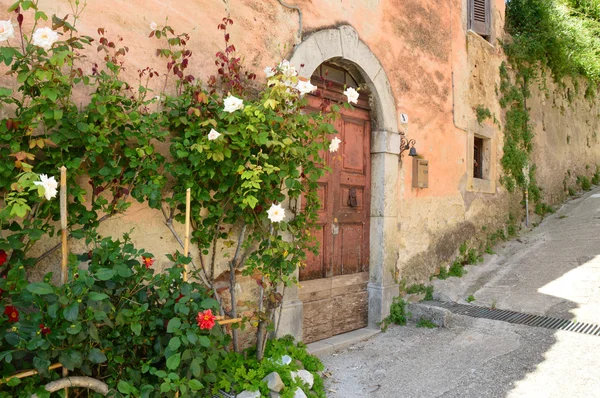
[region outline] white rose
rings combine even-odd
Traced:
[[[358,98],[359,98],[359,94],[354,88],[350,87],[349,87],[344,91],[344,93],[347,97],[349,103],[352,103],[357,104]]]
[[[216,140],[221,134],[216,131],[217,130],[212,129],[211,130],[208,135],[208,140]]]
[[[224,111],[231,113],[237,110],[243,109],[244,108],[243,101],[242,99],[236,98],[235,96],[229,95],[224,101]]]
[[[272,204],[267,213],[268,213],[268,217],[271,222],[280,222],[284,220],[285,216],[285,212],[283,208],[282,208],[280,204],[274,205],[276,204]]]
[[[330,152],[336,152],[339,148],[341,141],[339,138],[335,137],[336,138],[333,138],[330,144],[329,149]]]
[[[291,65],[288,60],[283,60],[278,66],[279,70],[286,76],[290,77],[293,76],[297,76],[297,72],[294,66]]]
[[[300,80],[296,86],[296,88],[300,93],[302,95],[313,92],[318,88],[309,82],[304,81]]]
[[[34,184],[40,186],[44,187],[44,194],[47,200],[54,198],[57,194],[58,183],[53,176],[49,178],[44,174],[40,174],[40,181],[35,181]]]
[[[4,21],[0,21],[0,42],[6,41],[9,39],[14,37],[14,27],[11,20],[8,20]]]
[[[150,27],[151,31],[153,31],[157,30],[158,26],[154,21],[150,23]]]
[[[47,27],[42,28],[37,28],[32,37],[33,41],[33,44],[46,50],[46,51],[50,50],[54,43],[58,41],[59,37],[58,33]]]
[[[264,72],[267,78],[273,77],[275,74],[275,70],[272,70],[274,69],[270,67],[266,67],[264,70]]]

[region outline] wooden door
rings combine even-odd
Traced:
[[[300,270],[300,283],[299,296],[303,303],[303,341],[307,343],[368,326],[368,300],[367,285],[369,277],[370,189],[370,118],[368,110],[357,108],[353,110],[343,110],[341,116],[336,123],[337,137],[342,141],[336,153],[327,152],[323,155],[332,171],[319,181],[319,195],[322,205],[320,212],[320,229],[313,231],[322,245],[319,255],[310,254],[305,267]]]

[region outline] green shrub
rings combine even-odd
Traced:
[[[585,176],[577,176],[576,183],[580,186],[582,190],[587,191],[589,191],[591,188],[591,184],[589,179]]]
[[[416,326],[418,328],[431,328],[429,329],[437,328],[437,325],[431,321],[427,319],[423,318],[421,318],[417,321]]]
[[[600,167],[598,166],[596,166],[596,170],[593,176],[592,175],[591,183],[594,185],[599,185],[600,183]]]
[[[294,341],[293,336],[286,336],[276,340],[269,340],[266,346],[264,360],[258,361],[255,357],[255,348],[248,349],[242,354],[232,352],[227,355],[222,364],[226,376],[219,383],[219,387],[224,391],[239,393],[244,390],[255,391],[260,391],[263,396],[269,396],[270,391],[262,379],[272,372],[277,372],[286,386],[281,392],[282,397],[290,396],[297,387],[301,387],[307,396],[322,398],[326,396],[322,379],[319,374],[324,368],[319,358],[308,353],[304,344]],[[298,380],[292,380],[290,372],[303,368],[313,374],[314,382],[312,390]],[[280,361],[285,354],[293,360],[287,365]],[[301,362],[302,367],[297,361]]]
[[[135,396],[171,396],[177,391],[184,395],[193,393],[207,395],[212,393],[213,383],[223,378],[221,364],[226,354],[225,350],[230,338],[218,325],[208,322],[205,329],[200,328],[195,318],[200,314],[218,314],[218,303],[206,288],[194,282],[183,282],[181,265],[189,260],[182,256],[162,273],[154,274],[152,254],[135,248],[126,234],[123,240],[107,238],[97,241],[90,252],[70,257],[70,280],[60,287],[52,283],[52,273],[46,274],[42,282],[29,282],[23,266],[13,266],[5,279],[0,279],[0,289],[5,292],[0,312],[17,314],[16,319],[5,316],[0,317],[0,339],[2,345],[0,374],[4,377],[18,371],[36,369],[41,376],[11,380],[1,393],[0,397],[28,397],[45,383],[61,377],[58,371],[47,371],[50,365],[59,362],[74,376],[83,375],[103,380],[114,391]]]
[[[383,320],[380,325],[384,333],[391,324],[402,325],[400,326],[406,325],[407,318],[411,316],[411,313],[407,312],[406,307],[407,303],[403,299],[399,297],[395,297],[391,305],[390,310],[390,315]]]
[[[426,286],[422,284],[417,284],[410,286],[406,291],[406,293],[411,294],[425,293],[425,296],[423,300],[428,301],[433,300],[433,293],[434,289],[433,286]]]
[[[489,109],[484,107],[482,106],[484,105],[478,105],[476,109],[476,117],[479,124],[482,124],[483,121],[487,119],[492,117],[492,115]]]
[[[479,263],[483,261],[483,257],[480,255],[476,249],[472,248],[473,249],[469,249],[464,259],[465,259],[466,264],[475,264]]]
[[[448,272],[448,276],[457,277],[462,277],[466,272],[462,263],[456,260],[449,269]]]
[[[548,214],[553,214],[555,210],[554,209],[553,207],[545,203],[541,202],[540,202],[536,204],[534,212],[538,215],[542,216],[542,217]]]
[[[440,268],[437,278],[441,280],[444,280],[448,278],[448,269],[446,266],[442,265]]]

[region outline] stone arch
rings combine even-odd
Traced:
[[[393,297],[398,295],[398,286],[395,280],[398,251],[398,221],[400,136],[398,129],[396,105],[388,78],[379,60],[361,39],[353,27],[346,25],[337,28],[325,29],[313,33],[295,47],[289,63],[295,66],[301,76],[309,79],[318,66],[324,62],[331,60],[353,65],[359,71],[370,91],[374,110],[375,128],[372,129],[371,146],[371,180],[370,281],[368,286],[369,296],[369,325],[374,326],[389,314],[389,310]],[[291,332],[297,336],[302,330],[301,326],[292,327]],[[296,311],[302,311],[296,295]]]

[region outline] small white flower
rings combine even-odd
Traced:
[[[342,141],[338,138],[337,137],[333,138],[330,144],[329,149],[330,152],[336,152],[338,149],[341,142]]]
[[[231,113],[237,110],[244,109],[243,100],[231,95],[224,100],[224,111]]]
[[[6,20],[4,21],[0,21],[0,42],[2,42],[14,37],[14,27],[11,20]]]
[[[359,94],[354,88],[350,87],[349,87],[344,91],[344,93],[347,97],[349,103],[352,103],[357,104],[358,98],[359,98]]]
[[[275,70],[269,66],[264,69],[264,72],[267,78],[273,77],[275,74]]]
[[[280,204],[274,205],[276,204],[272,204],[268,211],[268,217],[271,222],[280,222],[284,220],[285,216],[285,212],[283,208],[282,208]]]
[[[151,31],[153,31],[157,30],[158,26],[154,21],[150,23],[150,27]]]
[[[300,80],[296,86],[296,88],[300,93],[302,95],[313,92],[318,88],[309,82]]]
[[[58,41],[59,37],[58,33],[47,27],[39,28],[34,32],[32,37],[33,41],[33,44],[46,50],[46,51],[50,50],[54,43]]]
[[[211,130],[208,135],[208,140],[216,140],[221,134],[216,131],[217,130],[212,129]]]
[[[40,181],[34,181],[34,185],[42,186],[44,189],[44,194],[47,200],[54,198],[57,194],[58,183],[53,176],[49,178],[46,174],[42,174],[38,177],[40,177]]]
[[[288,60],[283,60],[278,66],[279,70],[286,76],[288,77],[297,76],[297,72],[294,66],[291,65]]]

